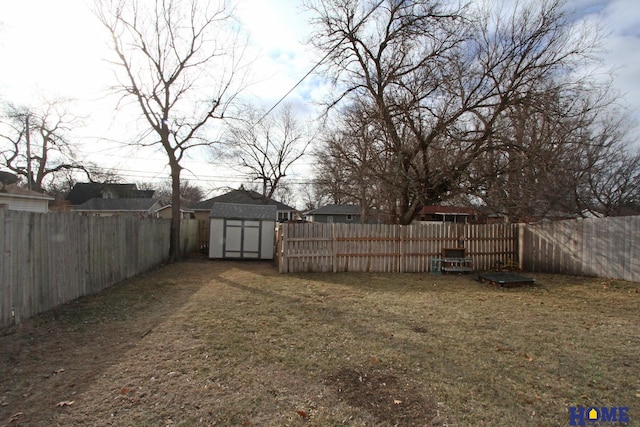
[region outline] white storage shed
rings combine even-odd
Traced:
[[[274,255],[275,228],[277,217],[277,210],[275,205],[256,205],[221,203],[214,203],[209,216],[210,220],[210,231],[209,258],[260,259],[273,259]]]

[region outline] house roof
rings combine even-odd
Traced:
[[[158,199],[134,198],[106,199],[100,198],[93,198],[74,208],[74,210],[81,211],[148,211],[158,203]]]
[[[161,206],[154,210],[154,212],[158,212],[162,210],[171,209],[173,205],[169,204],[165,204]],[[195,211],[194,210],[189,208],[185,208],[181,207],[180,210],[181,212],[186,213],[192,213]]]
[[[277,221],[277,207],[274,205],[261,205],[239,204],[225,203],[215,202],[212,207],[209,217],[212,218],[240,219],[269,220]]]
[[[307,215],[361,215],[361,207],[356,205],[345,205],[329,204],[304,213]]]
[[[264,204],[262,195],[254,191],[245,190],[239,189],[241,190],[233,190],[225,194],[196,203],[190,206],[191,209],[203,211],[202,210],[210,211],[215,203],[226,203],[250,205],[266,205],[276,206],[277,211],[295,211],[296,209],[273,199],[269,199],[268,203]]]
[[[123,184],[115,183],[76,183],[65,199],[73,205],[80,205],[94,198],[102,198],[104,193],[108,191],[116,198],[149,198],[153,197],[154,190],[138,190],[136,184],[127,183]]]
[[[10,172],[2,171],[0,169],[0,184],[6,184],[6,185],[10,184],[14,184],[18,182],[18,176]]]
[[[474,209],[470,207],[458,206],[425,206],[420,212],[420,214],[435,214],[458,215],[471,215],[475,213]]]
[[[27,189],[28,188],[21,187],[16,184],[11,184],[0,187],[0,195],[4,194],[20,198],[26,198],[48,200],[54,200],[54,198],[38,192]]]

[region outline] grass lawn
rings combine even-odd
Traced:
[[[36,317],[16,327],[0,330],[0,426],[55,425],[170,426],[181,425],[268,426],[568,426],[568,406],[629,406],[630,425],[640,425],[640,284],[621,281],[535,274],[536,286],[506,289],[479,283],[471,276],[412,274],[314,274],[280,275],[271,264],[194,260],[167,266]]]

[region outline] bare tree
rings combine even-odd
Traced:
[[[201,187],[196,184],[194,184],[188,180],[182,180],[180,186],[180,196],[184,205],[189,205],[201,201],[204,197],[205,194]],[[171,181],[161,183],[160,185],[155,185],[142,183],[138,185],[139,188],[143,188],[155,191],[154,195],[155,197],[170,198],[172,194],[172,185]]]
[[[578,206],[596,216],[613,216],[636,215],[640,214],[640,149],[633,150],[620,144],[615,144],[597,153],[597,157],[589,169],[584,172],[577,191]]]
[[[530,217],[547,217],[557,213],[579,215],[586,211],[600,215],[612,215],[621,206],[636,198],[638,185],[633,183],[639,172],[636,157],[626,149],[629,117],[616,103],[616,94],[606,86],[574,85],[571,90],[549,94],[546,98],[537,97],[537,103],[513,105],[498,120],[490,142],[491,149],[481,153],[476,164],[469,168],[466,192],[479,198],[495,212],[503,214],[511,221],[517,221]]]
[[[303,211],[307,211],[315,209],[325,205],[329,203],[332,203],[332,199],[329,198],[320,185],[318,185],[317,180],[312,180],[311,182],[307,183],[300,189],[300,193]]]
[[[73,170],[69,169],[63,170],[56,174],[53,180],[48,183],[46,193],[55,198],[58,205],[63,205],[67,203],[66,198],[75,185],[80,182],[88,181],[94,183],[106,184],[113,183],[119,183],[123,181],[123,177],[119,175],[116,170],[103,168],[98,166],[92,162],[83,163],[84,171],[86,176],[80,175]]]
[[[243,82],[240,73],[244,45],[240,43],[238,30],[234,27],[233,10],[226,1],[170,0],[96,0],[95,13],[110,35],[117,58],[115,62],[122,72],[116,90],[136,104],[149,130],[146,138],[135,142],[139,144],[159,145],[166,155],[171,172],[172,188],[172,209],[170,261],[181,259],[180,240],[180,175],[183,168],[181,163],[187,152],[211,144],[206,138],[207,125],[216,119],[222,119],[227,109],[237,95]]]
[[[374,138],[369,145],[383,157],[385,169],[379,161],[370,170],[373,176],[383,174],[382,183],[390,197],[387,203],[390,215],[401,223],[409,223],[422,206],[453,197],[463,189],[470,170],[482,154],[493,149],[491,141],[504,115],[519,105],[530,105],[560,88],[572,86],[575,66],[592,54],[598,32],[575,31],[564,14],[561,1],[551,0],[516,4],[510,13],[495,8],[461,7],[454,4],[430,0],[405,1],[385,0],[374,3],[358,0],[329,0],[309,3],[317,18],[313,21],[317,29],[312,42],[327,53],[330,62],[327,70],[335,79],[338,95],[331,105],[341,102],[365,106],[360,124]]]
[[[87,163],[82,163],[76,160],[74,147],[68,135],[79,120],[67,111],[68,101],[59,99],[51,101],[45,101],[42,108],[35,108],[6,104],[0,120],[0,164],[23,179],[30,189],[41,192],[57,177],[67,172],[80,171],[89,178],[95,169],[95,165]]]
[[[284,181],[279,186],[273,194],[273,199],[278,201],[286,205],[291,206],[296,206],[296,194],[293,189],[289,182]]]
[[[252,106],[248,106],[243,109],[242,118],[229,123],[225,140],[229,147],[227,157],[232,160],[233,165],[238,165],[248,178],[259,183],[261,193],[266,203],[283,184],[283,182],[294,163],[304,155],[313,137],[308,126],[304,125],[295,115],[292,105],[286,104],[273,115],[266,115],[263,111]]]
[[[316,175],[315,183],[316,191],[335,204],[356,204],[360,206],[363,221],[367,222],[371,211],[394,211],[389,200],[394,200],[395,177],[388,172],[394,168],[386,152],[383,133],[369,115],[370,108],[360,103],[341,110],[341,118],[337,125],[332,126],[333,131],[326,136],[321,146],[315,151],[316,163],[315,169]]]
[[[589,186],[593,195],[589,210],[594,213],[604,216],[640,215],[640,152],[631,153],[623,151],[615,163],[609,163],[596,175],[589,180]]]
[[[315,176],[312,186],[306,197],[312,209],[316,208],[318,204],[332,203],[333,204],[343,204],[357,200],[350,196],[355,193],[351,189],[351,181],[349,177],[350,173],[344,165],[341,157],[333,155],[329,150],[329,146],[325,143],[323,149],[314,154],[317,161],[314,172]],[[360,199],[355,202],[360,203]]]

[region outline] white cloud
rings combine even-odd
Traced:
[[[621,94],[636,120],[640,121],[640,10],[636,0],[610,0],[606,1],[588,0],[574,0],[569,3],[569,7],[581,11],[580,16],[592,23],[600,24],[606,37],[601,41],[604,53],[602,58],[604,70],[613,70],[613,88]],[[637,140],[640,128],[636,127],[635,131]]]
[[[305,45],[304,41],[308,36],[309,27],[307,25],[308,18],[301,6],[302,0],[243,0],[238,7],[238,13],[246,29],[250,34],[256,58],[253,78],[256,83],[250,87],[245,97],[253,97],[255,102],[269,108],[297,84],[313,66],[317,60],[310,47]],[[294,102],[312,101],[309,97],[310,91],[304,87],[309,83],[304,82],[287,98]]]

